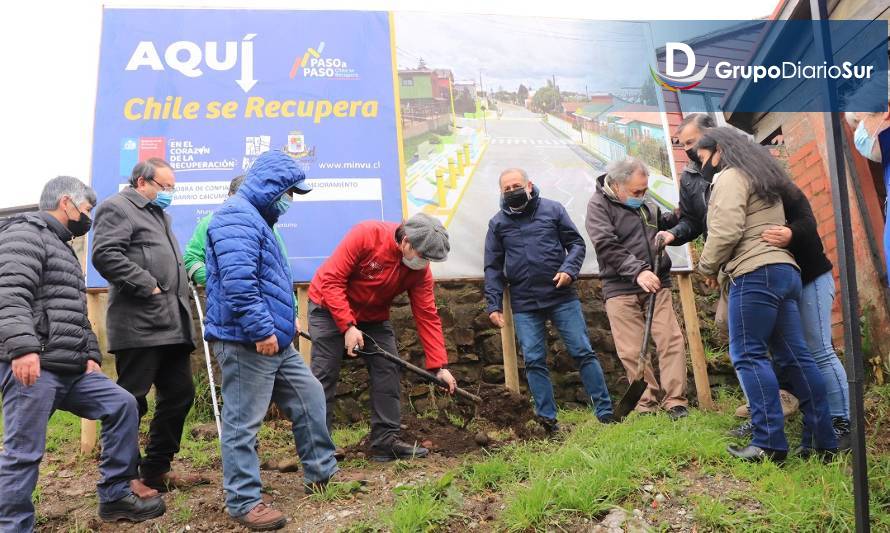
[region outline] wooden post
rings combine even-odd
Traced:
[[[104,311],[99,293],[88,293],[86,297],[87,299],[87,311],[92,330],[97,337],[100,350],[105,346],[105,334]],[[92,453],[95,448],[97,437],[97,432],[98,422],[94,420],[81,419],[81,453],[86,454]]]
[[[297,289],[298,309],[298,320],[301,331],[308,332],[309,327],[308,322],[308,307],[309,303],[308,296],[308,285],[298,285]],[[303,337],[299,337],[299,350],[306,364],[309,365],[311,361],[311,342]]]
[[[703,410],[715,410],[711,394],[707,370],[707,362],[702,341],[699,322],[690,273],[679,273],[678,277],[679,283],[679,291],[685,326],[691,358],[699,408]]]
[[[519,394],[519,381],[515,333],[513,318],[510,301],[509,289],[505,288],[503,296],[503,313],[505,325],[501,330],[502,350],[503,354],[505,381],[505,386],[510,390]]]

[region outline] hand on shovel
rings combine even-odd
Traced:
[[[357,357],[356,349],[364,349],[364,336],[363,332],[353,325],[345,332],[344,339],[345,348],[349,357]]]

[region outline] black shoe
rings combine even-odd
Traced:
[[[614,415],[610,413],[601,417],[598,417],[599,422],[606,425],[611,424],[615,424],[619,422],[614,418]]]
[[[792,456],[797,457],[803,460],[806,460],[812,457],[819,457],[823,463],[830,463],[839,453],[838,449],[816,449],[808,447],[798,446],[791,454]]]
[[[668,415],[670,419],[674,421],[687,417],[689,415],[687,407],[679,405],[668,409]]]
[[[131,492],[129,495],[116,501],[100,503],[98,511],[99,517],[104,521],[112,522],[123,520],[133,522],[140,522],[161,516],[165,513],[166,507],[163,499],[159,496],[144,499],[140,498]]]
[[[759,462],[767,459],[777,463],[783,462],[787,456],[787,452],[782,450],[777,450],[762,448],[752,445],[741,447],[731,445],[727,447],[727,451],[733,456],[740,459],[753,462]]]
[[[728,436],[739,439],[750,439],[753,433],[753,425],[751,421],[747,420],[737,427],[727,432]]]
[[[384,446],[372,448],[372,460],[380,462],[385,462],[400,459],[425,458],[429,453],[429,449],[415,444],[412,445],[398,439],[394,439],[390,444]]]
[[[537,419],[539,423],[544,429],[548,435],[554,435],[559,433],[561,428],[555,418],[549,418],[541,416],[538,416]]]
[[[832,417],[832,424],[838,443],[838,450],[843,452],[851,449],[851,433],[850,422],[848,419],[841,417]]]

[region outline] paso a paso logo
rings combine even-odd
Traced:
[[[208,41],[201,44],[184,40],[171,43],[161,51],[153,41],[140,41],[135,48],[125,68],[128,71],[136,71],[142,68],[148,68],[155,71],[164,71],[168,68],[178,72],[189,78],[197,78],[202,76],[206,69],[223,72],[230,71],[241,75],[234,82],[246,93],[250,91],[258,81],[254,77],[254,59],[253,40],[256,34],[248,33],[239,41]]]
[[[297,55],[292,65],[289,75],[290,79],[301,78],[323,78],[341,80],[359,80],[359,73],[348,65],[347,60],[325,54],[325,42],[323,41],[315,48],[310,47],[302,55]]]

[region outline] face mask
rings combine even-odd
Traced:
[[[703,178],[709,182],[711,182],[716,173],[722,169],[722,165],[718,164],[717,166],[712,165],[713,154],[701,167],[700,172]]]
[[[526,207],[530,199],[526,189],[520,188],[521,189],[516,189],[503,193],[503,198],[506,205],[515,211],[521,211]]]
[[[696,164],[696,165],[701,166],[701,161],[696,150],[694,148],[690,148],[684,151],[688,155],[689,160]]]
[[[288,210],[291,206],[292,202],[290,198],[286,195],[282,195],[273,205],[273,209],[279,217],[284,215]]]
[[[428,267],[430,261],[417,256],[413,258],[409,259],[403,256],[402,261],[404,265],[413,270],[422,270]]]
[[[69,219],[67,226],[74,237],[79,237],[85,234],[90,230],[92,222],[90,217],[82,212],[78,211],[80,215],[78,220]]]
[[[166,209],[172,202],[173,196],[173,192],[161,190],[157,194],[156,198],[151,202],[162,209]]]
[[[877,162],[881,162],[882,158],[880,150],[876,150],[877,144],[877,130],[875,135],[870,135],[865,127],[865,121],[860,121],[854,133],[854,144],[856,148],[863,156],[872,161]],[[880,123],[878,127],[880,128]]]
[[[642,198],[628,197],[624,202],[625,205],[633,209],[639,209],[643,205],[644,201]]]

